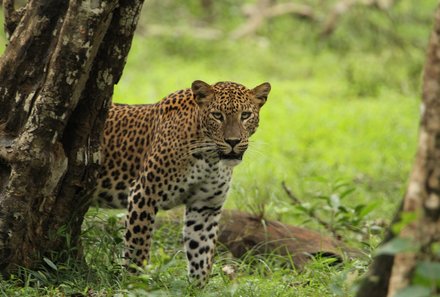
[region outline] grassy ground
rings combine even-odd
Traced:
[[[404,191],[416,147],[421,76],[425,51],[436,1],[398,1],[398,5],[388,12],[357,7],[341,19],[338,29],[327,39],[318,39],[319,25],[287,16],[268,23],[253,37],[235,41],[224,38],[209,41],[185,36],[181,37],[149,36],[148,25],[160,23],[185,29],[194,24],[200,25],[204,15],[196,0],[179,7],[172,1],[148,1],[121,81],[116,88],[114,101],[128,103],[151,103],[176,90],[189,87],[193,80],[201,79],[211,83],[224,80],[238,81],[250,87],[265,81],[271,82],[273,90],[262,112],[261,124],[243,163],[237,168],[227,207],[263,213],[268,217],[328,232],[306,214],[310,209],[346,234],[344,240],[365,252],[367,257],[331,267],[326,259],[316,259],[301,272],[286,268],[284,260],[272,255],[242,259],[231,259],[226,252],[219,252],[211,281],[205,289],[199,290],[188,285],[185,274],[185,263],[179,238],[180,226],[164,226],[156,235],[152,264],[138,277],[127,275],[119,266],[122,243],[118,212],[90,211],[84,227],[84,237],[87,265],[73,261],[63,266],[47,265],[40,271],[26,271],[25,284],[17,279],[0,282],[0,296],[60,296],[74,294],[109,296],[352,296],[356,280],[367,268],[372,249],[379,243],[384,219],[388,223]],[[209,26],[228,32],[244,21],[234,0],[215,4],[217,18]],[[220,272],[224,264],[236,265],[239,277],[231,281]],[[302,206],[294,205],[281,186],[283,181],[303,202]],[[319,7],[320,1],[309,1],[316,6],[318,15],[324,17],[328,4]],[[363,234],[349,231],[351,226],[363,230]]]

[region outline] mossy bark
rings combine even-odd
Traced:
[[[5,27],[9,36],[9,42],[0,62],[0,271],[4,276],[13,273],[17,267],[36,268],[43,256],[52,257],[57,254],[61,259],[69,254],[79,255],[79,238],[82,220],[89,206],[89,195],[94,185],[99,159],[99,146],[101,134],[114,87],[121,76],[143,1],[127,0],[78,1],[31,0],[19,11],[11,11],[14,7],[12,1],[4,1],[4,6],[7,10]]]

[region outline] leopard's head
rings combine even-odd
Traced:
[[[250,136],[254,134],[259,124],[259,111],[266,101],[271,88],[270,84],[266,82],[252,89],[248,89],[244,86],[240,84],[232,82],[219,82],[213,85],[197,80],[192,83],[192,88],[193,97],[200,109],[199,115],[203,133],[215,146],[215,150],[222,162],[230,166],[234,166],[241,162],[244,153],[248,146]]]

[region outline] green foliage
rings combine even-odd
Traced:
[[[380,255],[384,254],[389,255],[395,255],[399,253],[408,252],[416,252],[420,246],[412,240],[408,238],[407,238],[396,237],[379,247],[375,252],[376,255]]]
[[[297,218],[302,218],[301,224],[319,227],[323,228],[335,237],[341,239],[343,238],[345,242],[349,242],[353,245],[365,249],[367,253],[371,253],[378,243],[378,239],[382,238],[384,225],[382,221],[372,220],[370,215],[380,204],[376,202],[372,202],[367,204],[348,202],[356,193],[355,189],[352,184],[336,181],[336,183],[329,184],[330,191],[326,194],[320,193],[316,193],[316,197],[311,201],[305,202],[294,196],[288,188],[284,186],[287,194],[292,202],[292,206],[283,210],[291,215],[297,215]]]
[[[430,289],[423,286],[409,286],[397,292],[396,297],[432,297]]]
[[[318,21],[309,21],[286,15],[268,21],[256,31],[256,35],[232,42],[227,35],[246,20],[241,11],[242,1],[213,1],[213,18],[209,20],[199,1],[191,0],[180,3],[169,0],[153,0],[146,3],[124,74],[115,91],[114,101],[126,103],[151,103],[178,89],[189,87],[193,80],[200,79],[210,82],[229,80],[240,82],[250,87],[268,80],[272,85],[272,93],[262,111],[261,124],[241,165],[236,170],[227,207],[244,209],[263,214],[268,217],[342,236],[345,243],[361,248],[368,256],[381,240],[383,228],[389,221],[403,195],[416,146],[420,84],[426,46],[437,1],[396,1],[396,6],[387,11],[357,6],[342,16],[334,33],[326,38],[319,37],[323,21],[336,1],[301,1],[313,7]],[[250,254],[239,260],[230,258],[225,251],[217,255],[212,279],[204,290],[190,287],[186,277],[186,265],[180,241],[181,226],[166,225],[156,231],[151,262],[138,276],[129,275],[121,268],[122,234],[121,213],[91,210],[87,216],[83,232],[85,263],[71,258],[64,264],[57,263],[57,256],[45,258],[41,268],[34,271],[24,271],[8,280],[0,280],[0,296],[326,296],[352,296],[357,277],[365,272],[369,260],[356,259],[337,265],[324,258],[312,261],[301,271],[292,270],[290,259],[271,254],[256,257]],[[414,284],[398,296],[428,296],[433,284],[439,283],[436,263],[420,262],[417,268]],[[179,36],[152,36],[149,30],[156,24],[190,33]],[[195,28],[219,29],[223,35],[217,39],[197,39]],[[407,249],[405,243],[396,238],[378,252],[394,253]],[[226,264],[234,267],[236,276],[231,280],[221,271]],[[393,230],[398,230],[414,218],[404,215],[401,222],[395,225]],[[294,202],[282,185],[283,181],[300,203]]]
[[[440,263],[432,261],[419,261],[416,266],[416,268],[412,279],[412,283],[407,290],[411,289],[420,291],[420,296],[440,296],[439,294],[435,295],[435,294],[440,286]],[[406,293],[403,291],[398,293],[401,294]],[[422,295],[424,291],[425,295]]]
[[[242,259],[232,259],[226,251],[221,252],[221,247],[216,258],[212,278],[205,289],[194,288],[188,283],[186,275],[186,261],[179,239],[182,225],[163,224],[154,235],[151,263],[144,268],[138,268],[138,274],[130,275],[121,267],[122,233],[121,213],[114,211],[99,211],[99,215],[94,208],[87,215],[83,239],[86,263],[72,260],[65,264],[59,264],[47,257],[40,269],[33,271],[24,271],[18,276],[13,276],[8,280],[0,281],[0,296],[63,296],[67,295],[80,296],[293,296],[326,296],[334,294],[338,296],[348,296],[352,289],[353,275],[365,271],[365,263],[358,260],[346,262],[344,265],[334,266],[334,259],[317,258],[301,271],[293,270],[290,260],[275,254],[254,256],[250,253]],[[231,280],[221,271],[226,264],[235,268],[235,277]]]
[[[43,264],[36,270],[21,269],[17,275],[7,282],[2,280],[0,286],[5,285],[5,291],[1,293],[5,296],[44,296],[49,295],[54,296],[76,294],[80,296],[95,293],[99,296],[105,296],[112,295],[125,281],[128,273],[121,267],[122,225],[118,216],[103,214],[97,215],[96,210],[92,209],[87,216],[83,228],[82,244],[84,248],[85,261],[70,257],[65,261],[59,262],[60,255],[53,255],[53,259],[43,258]],[[9,291],[6,284],[10,284],[15,283]],[[18,287],[23,287],[20,291],[16,291]]]

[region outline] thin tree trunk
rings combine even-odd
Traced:
[[[436,12],[434,29],[431,35],[424,72],[422,113],[420,126],[418,150],[412,171],[407,191],[402,203],[402,207],[399,213],[413,213],[417,219],[407,223],[400,233],[389,237],[399,237],[408,240],[413,243],[414,250],[395,254],[391,256],[386,269],[381,261],[383,255],[375,258],[369,275],[361,286],[357,296],[387,296],[392,297],[400,290],[406,288],[411,284],[417,264],[421,261],[427,261],[433,263],[439,263],[440,259],[432,249],[433,245],[440,242],[440,58],[439,54],[440,50],[440,5]],[[432,287],[432,294],[439,293],[438,283]],[[377,269],[381,267],[385,269]]]
[[[89,204],[89,193],[94,184],[99,157],[99,144],[104,121],[110,104],[114,86],[121,76],[143,1],[128,0],[84,1],[30,0],[21,12],[11,11],[12,1],[4,1],[4,6],[9,8],[4,25],[10,36],[9,43],[0,61],[0,272],[6,276],[20,266],[34,269],[42,257],[57,254],[62,258],[67,252],[78,253],[79,237],[82,220]]]

